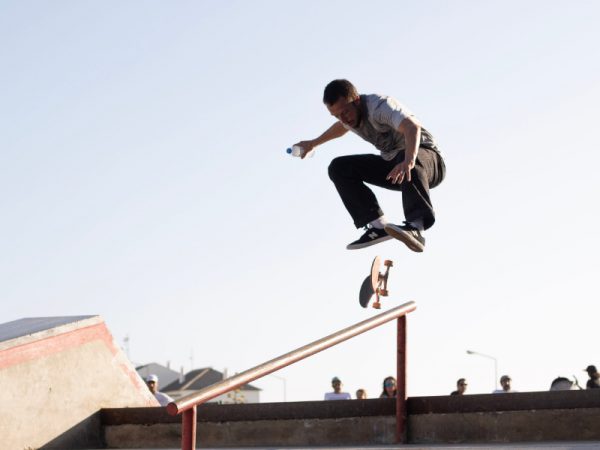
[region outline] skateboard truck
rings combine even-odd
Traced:
[[[359,301],[362,307],[366,308],[372,296],[375,295],[375,300],[371,306],[376,309],[381,309],[380,297],[388,296],[387,282],[388,280],[389,270],[393,265],[393,261],[389,260],[384,260],[384,265],[386,268],[384,273],[379,272],[381,264],[381,260],[378,255],[373,261],[370,275],[366,277],[361,286],[359,297]]]

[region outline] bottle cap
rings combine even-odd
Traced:
[[[292,152],[292,149],[291,148],[287,148],[286,152],[289,154],[293,153]]]

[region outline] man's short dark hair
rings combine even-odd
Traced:
[[[340,98],[349,100],[358,97],[358,92],[354,85],[349,81],[345,79],[337,79],[330,82],[325,88],[323,98],[324,103],[330,106],[337,102]]]

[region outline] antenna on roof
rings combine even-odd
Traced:
[[[129,341],[130,341],[129,335],[126,335],[123,340],[123,348],[128,359],[131,360],[130,353]]]

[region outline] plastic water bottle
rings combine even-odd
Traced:
[[[299,145],[295,145],[285,151],[289,154],[295,157],[299,157],[301,156],[304,149],[300,146]],[[306,154],[306,157],[311,157],[314,155],[314,151],[312,150]]]

